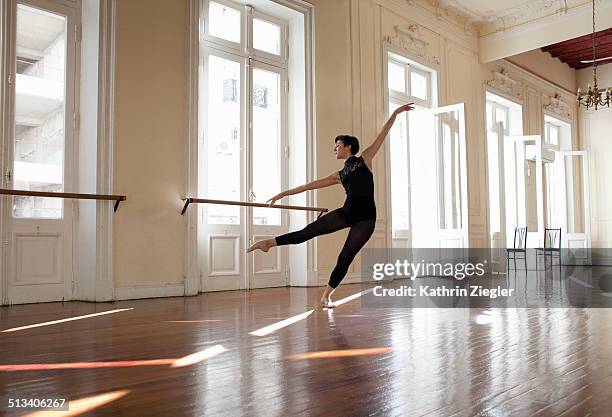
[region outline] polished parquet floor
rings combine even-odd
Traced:
[[[311,311],[321,290],[317,288],[280,288],[203,294],[196,297],[141,300],[99,304],[75,302],[0,307],[0,415],[197,416],[612,416],[612,309],[548,308],[512,309],[434,309],[366,308],[357,297],[329,311]],[[7,398],[63,396],[71,400],[71,412],[46,414],[6,409]],[[361,292],[361,285],[342,285],[335,295],[340,299]],[[19,327],[102,312],[107,313],[38,327]]]

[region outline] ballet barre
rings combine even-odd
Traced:
[[[184,201],[185,201],[184,206],[181,212],[181,215],[184,215],[189,205],[193,203],[218,204],[225,205],[231,205],[255,207],[271,208],[286,209],[299,210],[312,211],[316,211],[320,212],[318,216],[319,218],[324,212],[328,212],[328,208],[310,207],[303,206],[281,205],[271,205],[264,203],[244,202],[240,201],[218,200],[212,199],[190,198],[185,198]]]
[[[37,197],[57,198],[68,199],[100,200],[105,201],[114,201],[114,212],[116,212],[119,206],[120,202],[127,200],[127,197],[123,195],[88,194],[80,193],[50,192],[31,191],[6,189],[0,189],[0,195],[18,196]]]

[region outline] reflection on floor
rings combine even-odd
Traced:
[[[75,404],[97,416],[227,416],[250,415],[275,416],[310,415],[346,416],[351,415],[478,415],[495,416],[518,415],[570,415],[612,416],[612,310],[571,308],[472,309],[420,308],[367,308],[358,296],[332,310],[310,312],[319,300],[320,288],[282,288],[205,294],[195,297],[142,300],[102,304],[80,303],[58,303],[5,307],[0,309],[0,330],[125,308],[130,310],[0,334],[0,391],[4,397],[68,396]],[[65,364],[105,363],[109,366],[54,369],[43,366],[30,370],[19,370],[10,366]],[[361,285],[342,285],[334,295],[340,300],[363,291]],[[293,317],[301,318],[258,337],[253,332]],[[115,366],[111,364],[133,362],[141,366]],[[528,286],[546,284],[529,278]]]

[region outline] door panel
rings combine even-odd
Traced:
[[[487,130],[487,182],[489,202],[488,231],[489,229],[489,242],[491,250],[491,271],[495,273],[501,273],[506,271],[506,228],[504,178],[504,127],[502,122],[498,122],[491,130]]]
[[[528,232],[525,247],[532,248],[543,246],[544,220],[543,177],[543,169],[541,139],[540,135],[530,135],[528,136],[507,136],[504,147],[504,193],[506,205],[506,241],[507,247],[513,247],[514,228],[528,226]]]
[[[286,174],[286,162],[284,126],[284,96],[283,92],[286,76],[284,70],[260,63],[253,63],[250,74],[252,89],[250,118],[252,127],[249,144],[252,170],[250,200],[263,203],[286,188]],[[257,251],[252,254],[249,275],[249,288],[285,286],[288,279],[288,272],[286,268],[287,247],[277,247],[267,252]],[[247,211],[253,215],[250,224],[251,242],[270,238],[288,232],[288,212],[279,209],[261,208],[255,207]]]
[[[243,169],[244,149],[243,144],[245,131],[243,122],[245,85],[244,80],[245,65],[240,58],[227,53],[216,52],[204,54],[200,101],[202,112],[200,123],[200,153],[199,157],[201,178],[199,194],[205,198],[238,201],[242,200],[244,193]],[[198,207],[201,226],[203,251],[202,262],[202,291],[213,291],[245,288],[244,271],[244,243],[242,236],[246,211],[243,207],[231,205],[203,204]]]
[[[561,209],[562,241],[562,246],[571,249],[586,249],[591,247],[589,218],[590,212],[588,158],[586,151],[565,151],[559,153],[560,171],[558,176],[561,187],[557,204]]]
[[[467,182],[467,164],[466,153],[464,104],[452,105],[439,108],[433,110],[436,153],[437,203],[438,212],[437,247],[446,248],[464,248],[469,246],[468,235]]]
[[[74,36],[76,21],[76,10],[49,2],[35,0],[14,3],[14,32],[10,34],[15,72],[14,89],[7,91],[12,109],[12,128],[7,138],[11,170],[10,180],[5,182],[6,187],[20,190],[58,192],[74,189],[75,183],[72,154],[74,135],[72,120],[74,112],[76,43]],[[3,216],[7,219],[8,237],[8,302],[19,303],[66,300],[72,298],[72,242],[73,238],[72,213],[74,202],[55,198],[5,197],[10,203],[5,205]]]

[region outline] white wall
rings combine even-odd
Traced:
[[[612,177],[612,135],[612,107],[596,110],[580,110],[580,121],[583,147],[589,154],[590,200],[591,238],[593,247],[612,247],[612,193],[610,193],[610,181]],[[598,83],[600,88],[612,86],[612,64],[608,64],[598,67]],[[592,83],[592,67],[577,71],[578,86],[585,90],[588,83]]]
[[[315,82],[316,88],[315,175],[320,178],[340,169],[342,162],[335,159],[332,150],[334,137],[344,132],[358,136],[363,148],[371,142],[385,122],[383,79],[383,41],[396,36],[396,26],[405,29],[415,24],[426,45],[422,49],[404,41],[407,56],[422,62],[428,62],[438,70],[439,105],[466,103],[470,246],[483,248],[487,243],[487,197],[485,185],[484,95],[486,83],[494,78],[494,72],[503,67],[516,85],[509,91],[502,85],[489,87],[523,102],[525,134],[543,134],[543,109],[556,92],[568,106],[567,117],[574,121],[576,110],[572,93],[540,79],[502,60],[482,65],[478,60],[479,44],[477,38],[406,1],[384,0],[311,0],[315,7]],[[188,55],[186,49],[188,14],[187,1],[132,0],[117,2],[117,65],[114,185],[115,192],[128,195],[128,200],[114,216],[114,275],[117,286],[152,285],[181,285],[183,280],[185,240],[184,220],[179,214],[186,184],[184,158],[187,141],[186,99]],[[379,220],[368,247],[387,247],[386,229],[391,223],[386,217],[388,196],[384,150],[374,160],[376,199]],[[318,282],[325,284],[348,232],[344,231],[318,238],[317,257]],[[317,191],[317,206],[332,208],[340,206],[346,196],[340,185]],[[360,264],[357,260],[349,272],[355,276],[360,272]],[[563,84],[554,74],[550,74],[551,82]]]

